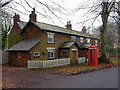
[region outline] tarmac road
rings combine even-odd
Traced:
[[[43,75],[43,78],[47,78],[46,77],[48,78],[42,82],[40,82],[38,81],[42,78],[38,78],[37,81],[37,83],[33,85],[31,85],[25,88],[118,88],[118,67],[113,67],[111,68],[103,69],[98,71],[94,71],[89,73],[85,73],[76,75],[72,76],[74,75],[67,76],[63,75],[50,75],[52,74]],[[36,74],[37,77],[40,74]],[[33,76],[32,78],[34,78]]]

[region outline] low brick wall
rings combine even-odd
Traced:
[[[29,56],[28,52],[21,52],[21,58],[18,58],[18,52],[9,52],[8,56],[9,54],[9,64],[16,66],[26,66],[27,68],[27,62],[29,58]]]

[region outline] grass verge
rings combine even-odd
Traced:
[[[110,60],[111,64],[107,64],[105,63],[99,64],[96,66],[85,66],[85,64],[77,65],[72,65],[60,67],[51,68],[45,69],[31,69],[34,70],[39,70],[46,73],[58,74],[71,75],[72,74],[73,75],[82,73],[89,72],[102,69],[107,68],[113,67],[114,66],[118,66],[119,63],[120,65],[120,58],[115,58]]]

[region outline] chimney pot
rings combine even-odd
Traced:
[[[13,16],[14,25],[15,24],[20,21],[20,17],[19,14],[14,13],[16,14]]]
[[[84,25],[82,31],[84,33],[86,33],[86,27]]]
[[[70,21],[67,21],[66,29],[68,29],[72,30],[72,25]]]
[[[33,10],[29,16],[30,20],[34,22],[36,22],[36,19],[37,15],[35,13],[35,8],[33,8]]]

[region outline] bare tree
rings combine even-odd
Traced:
[[[81,9],[85,9],[89,10],[87,12],[84,16],[85,16],[89,17],[84,21],[79,23],[84,23],[88,21],[91,21],[92,25],[99,17],[99,16],[101,17],[102,25],[102,27],[100,29],[100,35],[101,43],[100,50],[102,58],[102,59],[104,62],[109,63],[109,62],[106,56],[107,53],[106,48],[106,44],[107,46],[106,42],[106,38],[107,26],[108,20],[110,17],[113,18],[116,22],[119,18],[117,17],[120,16],[120,8],[119,10],[118,5],[120,1],[118,2],[115,1],[117,0],[103,0],[99,1],[96,1],[83,3],[83,5],[76,9],[75,12],[77,12],[81,10]]]
[[[63,24],[62,20],[60,19],[64,19],[66,18],[62,18],[61,15],[69,15],[69,10],[68,10],[63,7],[58,3],[57,4],[57,0],[55,3],[55,0],[48,0],[50,1],[44,0],[46,1],[38,0],[18,0],[20,1],[12,0],[6,1],[2,0],[0,3],[0,8],[5,11],[9,11],[9,13],[18,12],[24,15],[27,15],[27,17],[29,12],[30,14],[30,7],[32,10],[35,6],[40,8],[42,10],[38,11],[36,9],[36,13],[40,15],[41,17],[46,18],[54,23],[55,23],[54,18],[55,18],[61,22]],[[19,6],[23,8],[21,9],[23,9],[27,12],[23,12],[17,8]],[[50,16],[51,15],[53,16]]]
[[[13,12],[18,12],[24,15],[27,15],[27,17],[29,12],[30,14],[30,12],[29,8],[33,9],[34,7],[34,5],[32,4],[34,4],[40,8],[41,9],[40,11],[36,11],[36,13],[40,15],[42,17],[47,18],[47,19],[52,21],[54,24],[54,17],[57,19],[58,20],[62,23],[63,23],[61,20],[62,18],[60,14],[65,15],[66,15],[70,12],[66,11],[68,10],[64,8],[60,5],[54,1],[50,0],[49,2],[52,4],[47,3],[47,0],[44,1],[40,0],[18,0],[20,1],[16,0],[1,0],[0,3],[0,18],[1,24],[0,24],[2,28],[1,31],[2,29],[2,49],[6,48],[7,33],[9,32],[10,28],[11,22],[8,21],[11,20],[11,14],[15,13]],[[21,8],[27,12],[23,12],[18,8],[16,7],[23,7]],[[49,15],[53,15],[51,16]],[[52,16],[55,16],[53,17]]]

